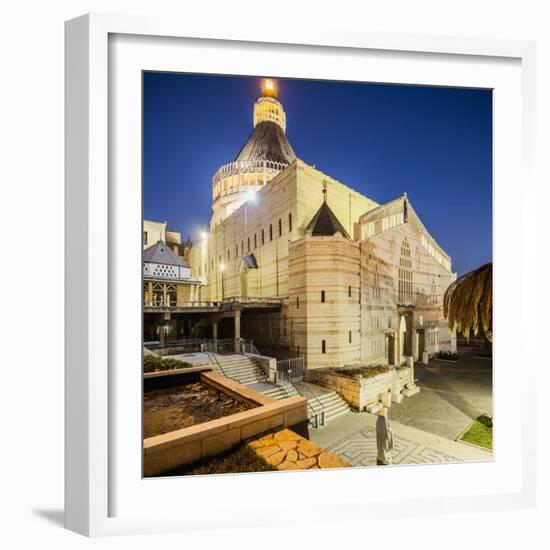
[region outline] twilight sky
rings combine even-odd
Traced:
[[[287,114],[287,136],[298,157],[381,204],[406,192],[414,208],[431,234],[452,257],[453,269],[460,275],[492,259],[492,92],[488,90],[276,79],[281,102]],[[261,79],[257,77],[227,77],[165,73],[144,73],[144,127],[143,142],[144,164],[144,218],[168,222],[168,227],[196,240],[200,229],[208,229],[211,212],[211,178],[219,166],[233,160],[253,129],[252,120],[253,104],[261,94]]]

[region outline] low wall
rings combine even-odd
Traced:
[[[317,369],[308,371],[308,381],[315,383],[335,391],[351,406],[360,411],[364,410],[367,406],[378,403],[381,394],[391,392],[392,400],[399,402],[402,398],[402,391],[409,386],[414,386],[414,368],[407,367],[390,368],[388,372],[379,374],[370,378],[344,376],[333,372],[328,369]]]
[[[144,476],[158,475],[195,462],[201,459],[217,455],[229,450],[243,441],[255,436],[271,430],[302,425],[307,421],[307,401],[299,396],[277,401],[214,372],[205,372],[200,375],[201,382],[208,384],[240,400],[248,401],[260,405],[253,409],[167,433],[145,439],[143,444],[144,458]]]
[[[244,354],[248,357],[252,358],[262,369],[270,382],[276,383],[277,365],[277,361],[275,358],[261,355],[251,354]]]

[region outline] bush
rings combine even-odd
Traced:
[[[190,363],[171,358],[163,358],[159,356],[153,355],[148,355],[144,357],[143,364],[144,373],[156,372],[165,370],[169,370],[187,368],[194,366]]]
[[[458,361],[459,359],[459,354],[455,352],[449,351],[439,351],[441,352],[437,352],[434,356],[435,359],[441,359],[451,361]]]
[[[268,463],[246,444],[242,444],[235,449],[216,457],[204,459],[194,464],[174,470],[164,475],[196,475],[215,474],[238,473],[261,472],[276,471],[277,469]]]

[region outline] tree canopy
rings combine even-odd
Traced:
[[[472,330],[476,336],[481,332],[489,342],[492,342],[492,305],[493,301],[492,290],[492,263],[487,263],[475,270],[469,272],[459,278],[450,285],[444,294],[444,314],[448,321],[450,331],[456,330],[468,338]]]

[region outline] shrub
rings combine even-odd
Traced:
[[[171,358],[163,358],[159,356],[153,355],[146,355],[143,360],[143,365],[144,373],[156,372],[165,370],[169,370],[187,368],[194,366],[190,363]]]
[[[435,359],[441,359],[451,361],[458,361],[459,359],[459,354],[455,352],[449,351],[440,351],[435,354]]]
[[[239,447],[216,457],[204,459],[194,464],[174,470],[164,475],[196,475],[215,474],[238,473],[277,471],[277,468],[272,466],[268,463],[246,444],[241,444]]]

